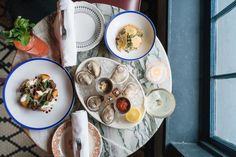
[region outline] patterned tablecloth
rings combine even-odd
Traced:
[[[172,85],[171,72],[168,59],[166,55],[165,51],[158,38],[157,37],[154,46],[150,53],[145,57],[137,61],[128,62],[122,61],[116,57],[111,54],[106,48],[104,41],[101,42],[98,46],[91,50],[84,52],[78,52],[78,65],[84,60],[91,57],[100,56],[110,58],[117,61],[127,65],[129,69],[137,78],[141,84],[145,92],[146,93],[158,87],[164,88],[171,91]],[[101,134],[103,139],[103,150],[101,156],[108,156],[121,157],[126,156],[134,152],[145,144],[155,133],[161,124],[163,119],[154,118],[145,113],[144,120],[139,124],[135,127],[128,129],[115,129],[104,125],[95,120],[91,117],[89,117],[90,122],[91,122],[97,127]],[[60,62],[60,54],[58,49],[58,45],[53,34],[53,27],[52,23],[55,18],[55,13],[41,20],[34,28],[34,33],[40,37],[50,45],[50,54],[48,57]],[[154,59],[158,59],[167,65],[169,71],[167,79],[163,83],[158,85],[158,86],[151,83],[145,78],[146,63]],[[27,130],[28,134],[34,141],[38,146],[47,151],[50,152],[50,148],[45,143],[46,140],[50,143],[51,132],[53,132],[55,128],[53,128],[48,131],[39,131]],[[96,4],[101,11],[105,18],[106,24],[109,22],[112,16],[124,10],[120,9],[109,5],[101,4]],[[31,57],[27,53],[17,52],[13,62],[13,66]],[[74,110],[82,107],[78,99],[74,105]],[[73,76],[76,67],[68,68]]]

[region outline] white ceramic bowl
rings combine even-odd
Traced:
[[[156,32],[155,27],[151,20],[144,14],[140,12],[136,11],[124,11],[114,16],[108,25],[107,25],[104,36],[106,45],[110,52],[121,59],[126,60],[136,60],[141,58],[145,56],[152,48],[154,44],[155,40]],[[129,53],[125,52],[121,52],[117,49],[116,44],[116,37],[119,32],[124,26],[128,25],[129,24],[134,25],[143,30],[144,34],[142,39],[142,43],[140,47],[136,50],[130,51]]]
[[[19,64],[14,68],[8,76],[7,80],[6,80],[3,92],[3,99],[6,110],[13,120],[18,124],[25,128],[37,130],[47,129],[56,125],[63,121],[63,120],[70,112],[72,108],[75,99],[74,94],[74,90],[72,80],[68,72],[58,63],[48,59],[44,58],[33,58]],[[19,103],[20,94],[17,90],[22,82],[27,79],[31,79],[38,75],[43,73],[48,74],[53,79],[56,84],[58,91],[59,95],[56,102],[53,106],[52,110],[47,114],[41,111],[35,111],[22,107]]]

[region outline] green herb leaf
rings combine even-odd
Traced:
[[[143,32],[139,31],[138,31],[136,35],[140,37],[142,37],[143,36]]]
[[[49,86],[49,82],[50,81],[46,80],[43,85],[44,85],[44,87],[46,90]]]
[[[43,106],[46,105],[50,104],[48,103],[50,102],[46,101],[43,103]]]
[[[29,43],[30,39],[30,33],[35,25],[36,24],[31,23],[28,19],[23,18],[20,16],[18,16],[14,23],[14,27],[11,30],[7,31],[0,31],[0,34],[4,36],[5,37],[8,44],[12,44],[14,40],[20,41],[20,43],[24,46],[25,46]]]
[[[28,81],[25,85],[26,87],[30,87],[30,85]]]
[[[29,43],[30,39],[30,34],[29,33],[25,33],[24,35],[23,33],[20,39],[20,43],[24,46],[25,46]]]
[[[30,102],[31,101],[33,100],[29,94],[27,94],[26,99],[26,100]]]

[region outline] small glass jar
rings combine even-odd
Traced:
[[[175,108],[176,104],[175,99],[173,95],[173,94],[166,90],[161,88],[159,89],[155,89],[148,93],[148,94],[146,97],[145,105],[147,113],[150,115],[154,117],[161,118],[165,118],[171,115],[173,112]]]
[[[32,34],[30,38],[30,39],[29,43],[25,46],[22,45],[19,41],[15,40],[14,43],[15,47],[20,50],[24,52],[26,52],[35,56],[41,57],[43,56],[47,56],[49,51],[49,47],[48,47],[47,43],[46,43],[38,37],[36,35]]]

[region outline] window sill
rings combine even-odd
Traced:
[[[212,157],[216,156],[215,152],[214,154],[209,151],[208,151],[202,147],[200,147],[202,146],[196,143],[171,143],[169,147],[168,146],[166,152],[167,156],[184,156],[197,157],[201,156],[202,157]]]

